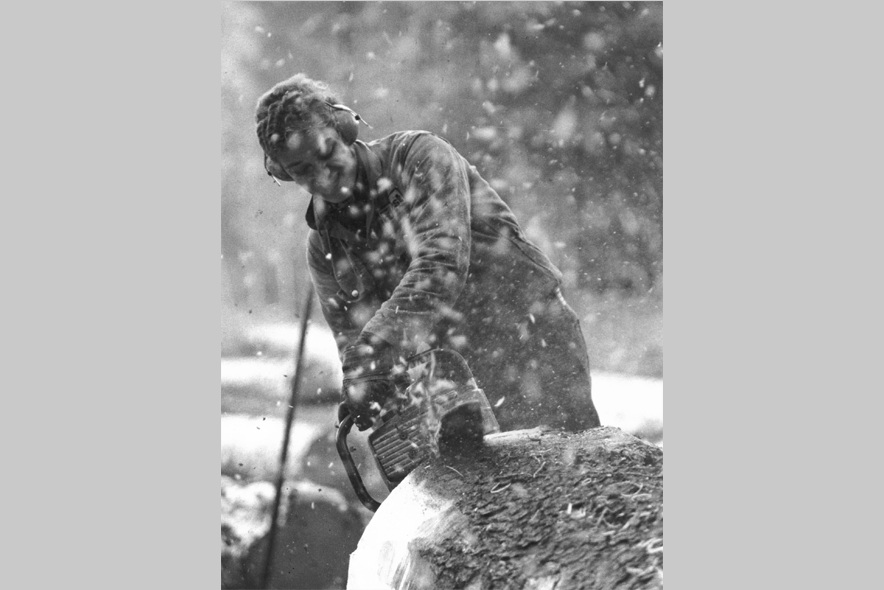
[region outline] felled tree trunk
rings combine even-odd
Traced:
[[[616,428],[602,427],[577,434],[533,429],[487,436],[484,446],[456,456],[444,456],[420,466],[389,495],[368,525],[349,561],[348,590],[499,589],[662,589],[663,565],[663,451]]]

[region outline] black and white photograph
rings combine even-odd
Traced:
[[[411,2],[221,2],[221,589],[464,590],[663,589],[663,2]]]

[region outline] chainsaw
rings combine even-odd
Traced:
[[[406,371],[399,378],[390,380],[397,386],[396,400],[392,409],[382,412],[368,437],[368,445],[386,487],[391,491],[415,468],[430,457],[437,457],[449,450],[480,442],[485,435],[498,432],[500,428],[485,394],[478,386],[466,362],[457,352],[447,349],[432,349],[408,358]],[[359,500],[371,511],[376,511],[380,504],[367,491],[347,443],[347,437],[353,425],[353,418],[347,412],[337,429],[336,446],[350,481]]]

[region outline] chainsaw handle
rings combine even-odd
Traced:
[[[346,439],[354,423],[353,417],[347,411],[345,417],[341,420],[336,437],[336,445],[338,453],[343,463],[351,484],[358,498],[363,505],[371,511],[375,512],[381,504],[371,497],[363,482],[350,452]]]

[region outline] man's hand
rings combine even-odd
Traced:
[[[360,337],[356,342],[344,349],[342,362],[344,378],[342,391],[345,404],[359,430],[364,430],[373,425],[375,416],[380,413],[386,402],[395,396],[396,391],[393,381],[393,373],[396,357],[393,346],[381,339]]]

